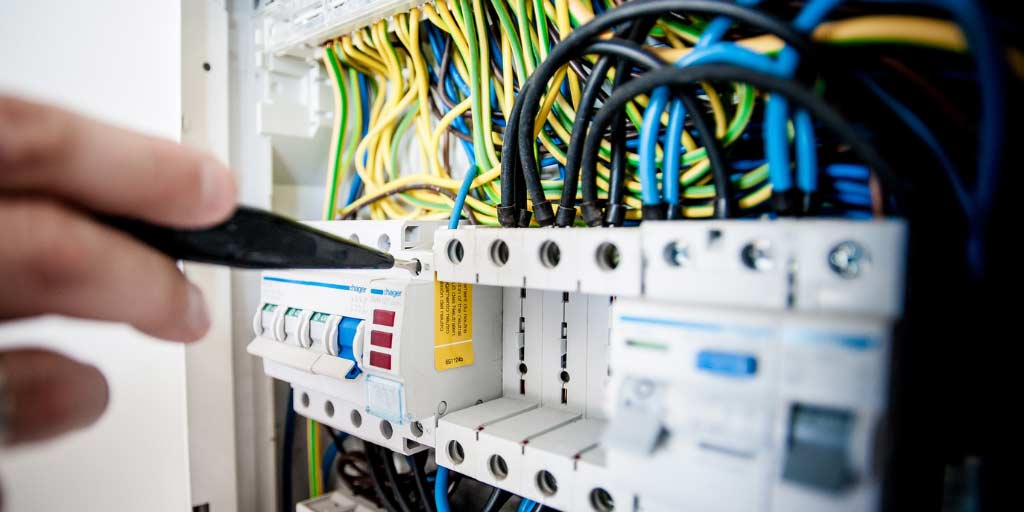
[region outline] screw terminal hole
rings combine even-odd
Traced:
[[[508,477],[508,465],[504,458],[501,455],[495,454],[488,459],[488,468],[493,477],[500,481]]]
[[[610,512],[614,511],[614,500],[608,491],[603,488],[598,487],[593,489],[590,494],[590,503],[594,511],[599,512]]]
[[[497,266],[500,267],[504,266],[509,261],[509,249],[507,243],[502,240],[495,240],[490,246],[489,252],[491,261]]]
[[[464,257],[464,249],[461,241],[453,239],[454,240],[449,241],[446,247],[447,256],[450,262],[454,264],[461,263]]]
[[[613,271],[618,267],[621,261],[621,255],[619,250],[615,244],[608,242],[598,245],[596,252],[596,260],[599,267],[600,268],[605,271]]]
[[[453,463],[457,465],[463,463],[465,459],[465,453],[464,449],[461,444],[457,441],[452,440],[448,443],[447,447],[447,451],[449,458]]]
[[[549,497],[555,495],[558,490],[557,480],[553,474],[546,470],[540,470],[536,476],[536,485],[542,494]]]
[[[352,410],[350,414],[350,420],[353,426],[359,428],[362,422],[362,418],[360,412],[356,410]]]
[[[380,423],[380,432],[382,436],[386,439],[391,439],[394,432],[392,424],[386,420],[382,420]]]
[[[539,254],[542,265],[548,269],[557,267],[560,262],[561,252],[558,244],[549,240],[542,243],[540,247],[540,254]]]

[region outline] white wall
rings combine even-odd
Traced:
[[[127,328],[51,318],[0,327],[0,347],[31,343],[45,344],[101,367],[111,386],[111,404],[106,414],[95,427],[51,443],[0,454],[0,484],[4,489],[4,511],[111,510],[181,511],[190,509],[186,415],[185,356],[183,346],[151,340]],[[131,128],[174,139],[179,137],[181,122],[181,66],[180,5],[178,1],[86,0],[1,0],[0,5],[0,91],[48,100]]]

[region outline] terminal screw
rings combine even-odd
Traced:
[[[844,241],[835,246],[830,252],[828,256],[829,265],[833,272],[845,279],[853,279],[859,276],[866,268],[870,261],[869,255],[863,247],[855,242],[851,241]]]
[[[755,271],[767,271],[772,269],[774,265],[771,246],[770,242],[763,240],[755,240],[745,245],[741,252],[741,259],[748,268]]]

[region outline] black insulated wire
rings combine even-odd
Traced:
[[[506,126],[501,153],[500,167],[501,171],[501,203],[497,210],[499,224],[504,227],[516,227],[518,220],[517,189],[518,156],[514,149],[512,142],[516,135],[519,119],[523,106],[522,102],[517,100],[513,105]],[[529,83],[528,79],[520,91],[520,96]]]
[[[564,227],[570,226],[575,214],[575,200],[580,171],[580,164],[584,140],[593,115],[593,107],[600,92],[603,78],[588,81],[583,92],[567,151],[565,178],[562,195],[559,205],[559,212],[572,209],[572,217],[568,213],[563,216],[563,224],[557,224]],[[611,57],[618,57],[649,69],[667,64],[653,54],[645,50],[637,43],[623,39],[614,38],[607,40],[597,41],[588,46],[584,53],[603,55],[594,68],[602,78],[612,66]],[[597,199],[596,181],[589,191],[584,181],[583,197],[584,221],[592,225],[600,222],[600,215],[594,216]]]
[[[364,450],[366,455],[368,471],[378,500],[387,512],[399,512],[399,505],[395,501],[391,493],[387,487],[387,479],[383,469],[379,466],[380,462],[379,454],[377,445],[364,441]]]
[[[625,219],[626,208],[624,201],[625,178],[627,162],[625,142],[625,127],[626,119],[624,113],[620,111],[612,120],[610,137],[611,161],[608,200],[608,204],[605,216],[605,224],[612,226],[623,226]],[[627,39],[639,43],[643,41],[654,26],[657,18],[649,17],[636,22],[628,30]],[[617,58],[615,68],[617,72],[613,80],[612,92],[631,79],[633,67],[632,62],[621,56]]]
[[[687,92],[677,91],[677,96],[679,96],[699,135],[706,151],[716,189],[716,196],[714,204],[714,213],[716,218],[724,219],[733,217],[733,201],[734,195],[730,178],[730,167],[723,150],[716,136],[707,119],[707,114],[697,100]]]
[[[395,466],[393,452],[389,449],[378,447],[378,453],[379,459],[383,466],[385,476],[389,487],[402,512],[413,512],[420,509],[409,501],[407,494],[403,490],[397,470]]]
[[[751,26],[776,35],[802,55],[811,55],[811,47],[806,37],[798,32],[788,23],[759,11],[728,2],[701,0],[649,0],[642,2],[626,3],[608,11],[576,29],[550,51],[547,59],[541,62],[528,82],[535,86],[522,89],[516,103],[523,102],[518,129],[507,129],[504,144],[508,145],[515,140],[519,155],[519,164],[534,202],[534,212],[540,225],[550,225],[554,220],[554,214],[540,184],[536,158],[534,154],[533,124],[536,120],[547,82],[552,78],[559,68],[571,60],[579,57],[582,49],[592,40],[616,26],[638,19],[659,17],[676,11],[696,14],[728,16],[737,22]],[[804,65],[812,59],[802,57],[800,64]],[[535,181],[531,179],[531,175],[538,175]],[[508,136],[514,132],[514,137]]]
[[[599,147],[602,130],[610,123],[611,117],[629,101],[640,94],[650,93],[655,87],[666,86],[676,89],[694,87],[701,81],[721,81],[746,83],[770,93],[786,97],[798,107],[806,110],[820,123],[849,145],[852,150],[863,162],[877,173],[884,186],[897,197],[906,193],[905,183],[894,174],[890,166],[870,144],[830,105],[808,88],[794,80],[765,74],[743,67],[727,64],[708,64],[683,68],[666,67],[654,70],[624,85],[610,96],[604,107],[595,117],[585,143],[582,175],[596,177],[597,154],[586,149]]]
[[[407,459],[412,469],[415,480],[416,489],[421,501],[423,502],[423,508],[428,512],[432,512],[436,510],[435,503],[431,489],[427,487],[426,480],[425,468],[427,461],[428,451],[424,451],[414,455],[408,456]]]
[[[512,497],[511,493],[502,489],[495,487],[492,491],[480,512],[496,512],[500,510],[508,500]]]

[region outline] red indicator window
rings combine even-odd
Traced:
[[[376,309],[373,313],[373,323],[377,325],[386,326],[394,326],[395,318],[395,312],[393,311]]]
[[[371,333],[371,345],[386,348],[392,348],[393,337],[392,333],[374,330]]]
[[[370,354],[370,365],[381,369],[390,370],[391,368],[391,355],[381,352],[372,351]]]

